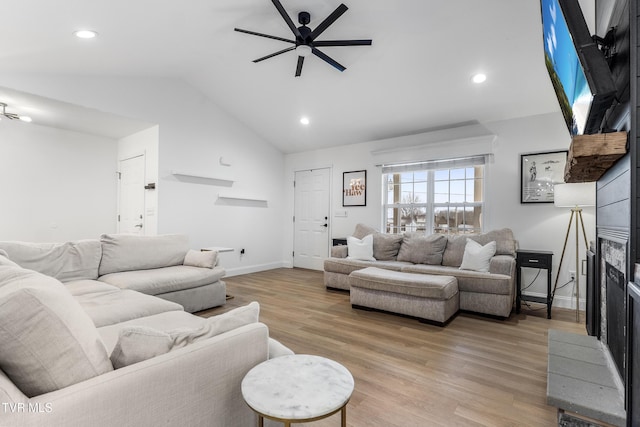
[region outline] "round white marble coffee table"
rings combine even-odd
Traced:
[[[346,407],[354,388],[354,380],[350,372],[341,364],[323,357],[310,355],[289,355],[268,360],[252,368],[243,379],[241,386],[243,396],[246,402],[258,415],[259,426],[263,427],[264,417],[281,422],[287,427],[293,423],[306,422],[322,419],[341,411],[342,427],[346,427]]]

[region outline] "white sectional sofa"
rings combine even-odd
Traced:
[[[242,400],[240,385],[245,374],[254,366],[270,357],[293,353],[288,348],[269,338],[267,326],[259,322],[259,306],[256,302],[207,319],[185,312],[180,304],[163,298],[169,294],[172,298],[178,291],[171,287],[185,270],[183,264],[184,260],[168,262],[166,242],[173,238],[144,239],[144,251],[126,236],[129,259],[123,253],[117,256],[105,251],[99,256],[100,241],[69,242],[61,245],[29,245],[41,252],[40,258],[14,242],[0,244],[0,262],[0,426],[63,426],[67,427],[106,426],[255,426],[256,416]],[[114,284],[101,279],[123,272],[150,272],[154,286],[144,288],[149,294],[130,289],[122,274]],[[198,271],[196,277],[209,277],[207,286],[217,282],[220,272],[213,267],[211,276]],[[99,275],[105,255],[109,256],[115,271]],[[168,268],[165,285],[158,284],[158,270]],[[127,270],[141,266],[139,260],[146,260],[149,270]],[[155,255],[164,265],[175,264],[167,267],[158,267],[151,262]],[[137,286],[142,282],[141,273],[130,276]],[[122,267],[115,267],[117,258],[123,261]],[[25,265],[14,262],[12,255],[21,260]],[[122,236],[112,236],[111,240],[119,240]]]
[[[4,250],[10,259],[25,268],[31,269],[56,278],[65,283],[71,282],[72,287],[78,286],[75,282],[79,280],[97,280],[124,290],[130,290],[157,297],[180,304],[186,312],[194,312],[222,305],[226,302],[226,285],[221,279],[225,274],[224,268],[216,265],[198,266],[197,262],[189,262],[190,258],[199,256],[196,251],[190,250],[187,237],[179,234],[152,236],[141,236],[121,234],[104,234],[98,239],[92,239],[55,243],[0,242],[0,250]],[[215,261],[215,254],[202,254],[202,258],[207,256]]]

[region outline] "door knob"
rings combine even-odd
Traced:
[[[328,227],[328,224],[326,223],[322,225],[324,226],[322,227]]]
[[[143,226],[143,224],[138,224],[134,225],[134,227],[142,228]]]

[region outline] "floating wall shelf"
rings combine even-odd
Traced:
[[[267,203],[267,200],[265,199],[258,198],[254,197],[242,196],[232,196],[228,195],[218,194],[218,198],[221,199],[233,200],[246,201],[254,202]]]
[[[227,186],[231,186],[234,182],[234,180],[219,177],[211,176],[200,174],[189,173],[176,171],[171,171],[172,175],[189,179],[207,180],[214,181],[218,181],[225,184]]]

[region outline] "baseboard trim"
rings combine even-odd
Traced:
[[[226,269],[226,273],[225,277],[230,277],[247,274],[270,270],[280,268],[289,268],[284,261],[282,262],[278,262],[241,267]]]
[[[575,309],[575,297],[563,296],[558,296],[556,295],[553,300],[553,307]],[[526,292],[526,295],[529,295],[537,297],[546,298],[546,294],[531,292]],[[581,298],[579,301],[580,310],[585,310],[586,306],[586,300]]]

